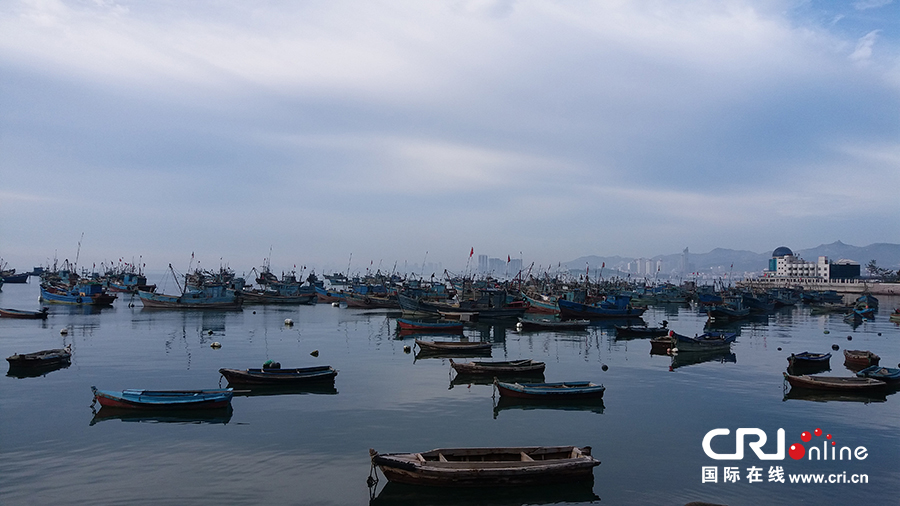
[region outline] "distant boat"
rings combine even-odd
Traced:
[[[92,385],[94,400],[104,407],[139,409],[215,409],[229,406],[233,395],[233,389],[191,390],[177,390],[159,391],[136,389],[128,389],[120,391],[99,390]]]
[[[422,351],[462,351],[485,350],[490,350],[493,344],[486,342],[446,341],[427,341],[416,339],[415,343]]]
[[[395,296],[383,296],[372,294],[359,294],[352,292],[346,292],[344,300],[348,307],[368,309],[399,309],[400,306]]]
[[[589,480],[593,478],[592,468],[601,463],[591,456],[591,448],[570,446],[550,447],[535,447],[455,448],[444,448],[418,453],[397,453],[381,454],[370,448],[371,463],[380,469],[386,478],[391,482],[442,487],[483,487],[541,485]]]
[[[636,318],[641,316],[647,309],[643,307],[633,307],[630,303],[630,297],[625,295],[611,296],[605,300],[594,304],[585,304],[564,299],[559,299],[557,302],[560,308],[560,315],[564,318],[585,318],[590,319],[613,318]]]
[[[793,388],[819,390],[848,391],[864,391],[877,390],[883,388],[886,384],[886,382],[870,378],[852,377],[838,377],[820,376],[800,375],[796,376],[790,375],[785,372],[784,377],[790,384]]]
[[[556,297],[543,296],[541,297],[546,297],[546,300],[529,296],[528,294],[522,293],[522,296],[528,304],[529,306],[526,312],[531,313],[556,314],[560,312]]]
[[[138,295],[144,307],[149,308],[178,309],[203,309],[236,310],[241,309],[243,298],[236,293],[220,285],[214,285],[200,288],[192,288],[187,290],[180,295],[169,295],[153,292],[139,291]]]
[[[47,319],[49,308],[45,307],[38,311],[23,310],[4,308],[0,308],[0,317],[23,319]]]
[[[900,368],[890,368],[873,365],[861,370],[855,374],[859,377],[863,377],[875,379],[887,382],[888,383],[893,383],[900,382]]]
[[[707,307],[707,313],[709,320],[716,321],[734,321],[748,318],[750,314],[750,308],[744,306],[743,300],[738,297],[733,298],[726,298],[722,304]]]
[[[16,274],[14,269],[1,272],[0,277],[2,277],[2,282],[9,284],[22,284],[27,282],[30,275],[31,274],[27,272]]]
[[[530,359],[526,359],[511,361],[482,361],[456,362],[451,358],[449,361],[451,366],[458,374],[463,375],[499,376],[508,375],[538,375],[544,373],[546,363]]]
[[[79,305],[109,306],[117,299],[116,295],[109,294],[106,290],[100,283],[89,282],[87,283],[77,283],[71,286],[58,285],[49,283],[42,283],[40,288],[41,292],[40,300],[47,303]]]
[[[60,365],[69,364],[71,360],[71,345],[65,348],[44,350],[32,353],[20,354],[17,353],[6,358],[11,367],[23,368],[28,367],[51,367]]]
[[[821,367],[829,365],[831,354],[829,353],[813,353],[805,351],[797,354],[791,354],[787,359],[789,363],[789,366],[798,368],[807,367]]]
[[[591,321],[586,319],[574,320],[564,320],[553,318],[518,317],[517,329],[557,330],[584,330],[590,325]]]
[[[338,371],[330,366],[317,366],[304,368],[282,369],[267,368],[242,370],[223,368],[218,372],[231,384],[281,385],[295,385],[316,382],[333,381]]]
[[[697,336],[692,337],[683,335],[670,331],[669,336],[673,341],[673,345],[676,350],[680,352],[701,351],[716,349],[729,349],[731,344],[736,340],[737,334],[733,333],[719,332],[706,332]]]
[[[858,370],[864,368],[874,365],[878,365],[880,361],[880,357],[876,354],[867,350],[844,350],[843,353],[845,357],[845,365],[849,368]]]
[[[404,318],[398,318],[397,321],[398,328],[402,331],[414,331],[437,332],[449,332],[453,333],[462,332],[464,328],[463,322],[434,322],[408,319]]]
[[[501,396],[507,396],[515,398],[546,399],[573,399],[602,398],[606,387],[587,381],[544,383],[510,383],[495,381],[495,385]]]

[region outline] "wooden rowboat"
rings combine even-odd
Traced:
[[[843,351],[845,358],[845,365],[852,369],[857,368],[855,369],[865,368],[870,366],[879,364],[880,358],[877,354],[867,350],[845,350]]]
[[[381,454],[370,448],[372,463],[379,468],[387,479],[392,482],[443,487],[486,487],[536,485],[581,481],[593,478],[593,468],[601,463],[591,456],[591,447],[560,446],[556,447],[534,447],[460,448],[443,448],[420,453],[399,453]]]
[[[48,308],[44,306],[41,310],[37,311],[22,310],[5,308],[0,308],[0,317],[22,319],[46,319],[48,315]]]
[[[606,387],[587,381],[547,383],[510,383],[495,381],[494,383],[501,396],[507,396],[516,398],[545,399],[596,399],[602,398]]]
[[[104,407],[126,408],[133,409],[211,409],[220,408],[230,405],[233,394],[232,389],[154,391],[138,389],[128,389],[120,391],[99,390],[92,385],[91,389],[94,395],[94,400]]]
[[[590,325],[591,321],[585,319],[565,320],[546,318],[528,318],[520,317],[517,325],[517,329],[561,330],[582,330],[586,328]]]
[[[492,346],[491,343],[481,342],[449,341],[425,341],[416,339],[415,343],[423,351],[465,351],[486,350],[490,350]]]
[[[784,377],[790,384],[793,388],[804,389],[842,391],[862,391],[877,390],[885,387],[886,382],[870,378],[850,377],[835,377],[821,376],[799,375],[796,376],[783,373]]]
[[[669,330],[666,326],[658,327],[634,326],[628,325],[626,326],[616,325],[616,338],[651,338],[655,337],[666,336]]]
[[[485,361],[455,362],[452,358],[449,360],[451,366],[458,374],[495,376],[500,375],[520,375],[525,376],[531,374],[537,375],[542,374],[545,369],[545,363],[530,359],[526,359],[514,361]]]
[[[71,359],[71,347],[67,346],[66,348],[45,350],[32,353],[22,354],[17,354],[7,357],[10,367],[24,368],[31,367],[52,367],[70,363]]]
[[[806,351],[796,354],[791,354],[787,359],[790,366],[799,368],[805,366],[814,367],[827,365],[830,361],[831,355],[830,353],[813,353]]]
[[[269,368],[240,370],[224,368],[219,369],[220,374],[231,384],[279,385],[290,385],[316,382],[333,381],[338,371],[330,366],[317,366],[304,368],[279,369]]]
[[[398,328],[402,331],[416,331],[439,332],[462,332],[464,328],[463,322],[432,322],[420,321],[402,318],[397,319]]]

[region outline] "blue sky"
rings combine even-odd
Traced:
[[[856,245],[900,241],[900,6],[897,1],[657,1],[549,2],[481,1],[155,2],[12,0],[0,5],[0,258],[21,270],[55,257],[73,259],[83,233],[80,264],[141,257],[150,269],[185,268],[193,252],[206,265],[228,264],[240,272],[259,264],[271,251],[273,269],[300,266],[345,269],[352,253],[354,269],[438,261],[450,269],[464,267],[470,251],[545,265],[589,255],[648,256],[721,247],[764,252],[781,245],[802,249],[837,240]]]

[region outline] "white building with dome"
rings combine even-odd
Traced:
[[[769,268],[763,273],[764,277],[772,277],[802,280],[807,279],[816,279],[828,281],[836,278],[841,279],[849,279],[858,278],[860,274],[859,264],[848,260],[841,260],[833,264],[826,256],[819,256],[816,262],[808,262],[797,256],[787,247],[782,246],[773,251],[772,257],[769,261]]]

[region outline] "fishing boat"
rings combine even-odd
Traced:
[[[158,391],[138,389],[128,389],[120,391],[99,390],[93,386],[91,386],[95,401],[103,407],[109,407],[135,409],[208,409],[221,408],[230,405],[233,394],[233,389],[190,390],[176,390]]]
[[[506,375],[538,375],[544,373],[546,363],[530,359],[526,359],[511,361],[482,361],[456,362],[451,358],[449,361],[451,366],[458,374],[463,375],[499,376]]]
[[[591,447],[561,446],[556,447],[541,446],[537,447],[445,448],[418,453],[395,453],[381,454],[370,448],[370,455],[373,465],[378,467],[390,482],[443,487],[485,487],[538,485],[589,480],[593,478],[592,468],[601,463],[591,456]]]
[[[668,335],[667,321],[663,321],[661,327],[633,326],[629,325],[625,326],[615,325],[616,337],[627,338],[650,338]]]
[[[9,269],[11,270],[4,271],[0,274],[3,283],[12,284],[22,284],[27,282],[30,275],[30,273],[26,272],[16,274],[15,269]]]
[[[557,298],[544,295],[539,295],[540,298],[536,298],[524,293],[520,294],[528,304],[527,313],[555,314],[559,314],[559,307],[557,303]]]
[[[36,352],[23,354],[14,354],[6,358],[9,363],[11,368],[44,367],[52,367],[60,365],[69,364],[71,360],[71,344],[65,348],[44,350]]]
[[[895,383],[900,382],[900,368],[890,368],[873,365],[857,372],[856,375],[859,377],[871,378],[883,381],[887,383]]]
[[[138,295],[145,308],[179,309],[204,309],[235,310],[242,309],[243,297],[221,285],[213,285],[196,288],[191,288],[183,291],[181,295],[170,295],[153,292],[139,291]]]
[[[219,373],[231,384],[282,385],[291,385],[316,382],[333,381],[338,371],[330,366],[316,366],[314,367],[282,369],[283,368],[267,368],[242,370],[223,368],[219,369]]]
[[[843,353],[845,357],[844,365],[850,368],[862,369],[874,365],[878,365],[880,361],[880,356],[868,350],[844,350]]]
[[[797,354],[792,354],[787,358],[790,367],[802,368],[803,367],[817,368],[826,366],[830,363],[831,353],[813,353],[805,351]]]
[[[712,321],[734,321],[748,318],[750,315],[750,308],[744,306],[743,299],[739,297],[729,297],[724,299],[724,303],[708,307],[707,312],[708,319]]]
[[[602,398],[606,387],[587,381],[544,383],[510,383],[495,381],[494,383],[501,396],[507,396],[517,398],[546,399],[583,399],[592,398],[597,399]]]
[[[43,307],[41,310],[37,311],[22,310],[5,308],[0,308],[0,317],[22,319],[47,319],[49,307]]]
[[[47,303],[61,304],[80,305],[109,306],[117,299],[116,295],[109,294],[106,290],[100,283],[87,282],[85,283],[77,283],[71,286],[51,283],[42,283],[40,287],[41,294],[40,300]]]
[[[427,341],[416,339],[415,343],[423,351],[465,351],[490,350],[492,346],[490,342],[483,342],[477,341],[473,342],[459,341]]]
[[[540,330],[584,330],[590,325],[591,321],[584,319],[565,320],[546,318],[536,318],[518,317],[517,329],[521,330],[525,329]]]
[[[653,355],[665,355],[670,354],[670,351],[673,347],[673,340],[667,335],[663,336],[655,337],[650,339],[651,349],[650,353]]]
[[[897,308],[890,314],[889,319],[892,322],[896,323],[900,323],[900,308]]]
[[[400,306],[395,296],[391,295],[384,296],[372,294],[359,294],[352,292],[345,293],[344,301],[348,307],[354,308],[371,309],[400,309]]]
[[[607,299],[598,303],[592,304],[587,304],[561,299],[557,300],[560,310],[560,316],[563,318],[573,318],[577,319],[582,318],[592,319],[611,318],[638,318],[646,311],[646,307],[635,307],[631,305],[629,296],[624,295],[606,297]]]
[[[861,391],[876,390],[884,388],[886,384],[884,381],[865,377],[836,377],[822,376],[800,375],[790,375],[784,371],[783,376],[790,384],[793,388],[804,389],[822,390],[843,391]]]
[[[737,334],[733,333],[711,331],[692,337],[679,334],[669,330],[669,336],[673,342],[673,347],[679,352],[702,351],[714,349],[729,349],[731,344],[736,340]]]

